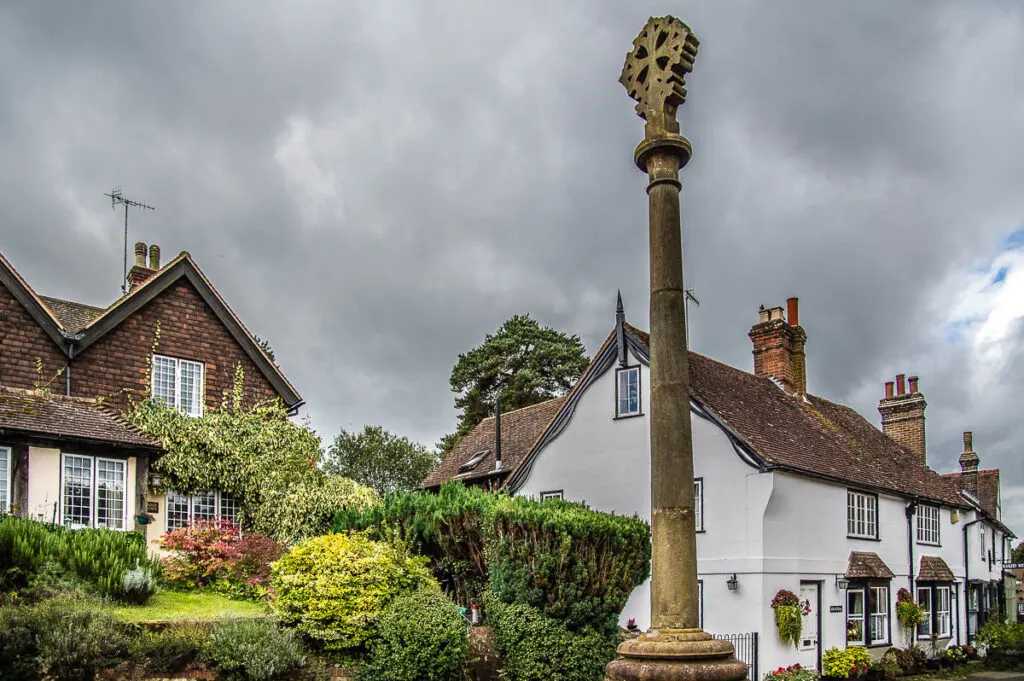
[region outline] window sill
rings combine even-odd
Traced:
[[[640,413],[633,414],[617,415],[613,417],[613,420],[623,420],[635,418],[644,416],[644,412],[638,412]]]
[[[870,541],[879,542],[882,540],[878,537],[861,536],[853,535],[848,534],[846,538],[855,540]]]
[[[925,546],[941,548],[941,543],[936,543],[921,541],[916,541],[917,545],[921,546]]]

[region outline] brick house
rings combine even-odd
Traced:
[[[194,517],[236,517],[237,503],[215,490],[193,495],[146,495],[149,459],[160,450],[155,443],[137,433],[115,415],[131,401],[154,396],[194,416],[219,403],[234,386],[237,366],[244,370],[243,401],[247,405],[278,397],[293,412],[303,404],[299,394],[185,251],[161,267],[159,246],[136,243],[135,262],[128,275],[128,292],[105,309],[37,294],[0,253],[0,385],[10,399],[42,399],[63,407],[64,425],[55,427],[75,437],[82,414],[95,412],[107,418],[105,436],[84,449],[77,439],[55,440],[42,419],[38,424],[40,438],[31,439],[32,422],[10,420],[16,408],[0,415],[0,489],[10,489],[6,506],[22,515],[78,526],[135,527],[135,518],[148,512],[153,518],[146,531],[151,540]],[[99,502],[114,486],[125,499],[119,518],[111,519],[99,511]],[[136,449],[101,454],[119,438]],[[28,447],[27,442],[50,445]]]
[[[879,408],[881,430],[852,409],[808,392],[805,358],[806,333],[798,318],[798,302],[794,297],[787,307],[762,308],[749,334],[755,367],[753,373],[689,352],[699,610],[703,628],[717,635],[732,635],[757,680],[765,670],[797,663],[819,671],[825,648],[863,646],[876,658],[908,635],[928,647],[934,634],[939,648],[970,641],[983,623],[1003,609],[1004,564],[1013,534],[999,519],[997,474],[978,477],[979,494],[965,490],[957,475],[942,476],[927,466],[924,399],[918,379],[901,375],[886,384]],[[588,503],[593,509],[650,518],[650,340],[647,333],[628,324],[620,304],[614,329],[567,395],[500,415],[500,429],[493,418],[486,419],[456,445],[422,484],[432,490],[450,479],[534,498],[561,498]],[[781,588],[797,593],[804,607],[803,633],[796,648],[780,644],[770,602]],[[927,609],[926,621],[915,631],[904,632],[895,614],[896,593],[906,587]],[[635,589],[619,619],[646,628],[650,620],[650,581]],[[960,461],[978,464],[970,451]]]

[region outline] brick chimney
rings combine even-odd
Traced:
[[[807,390],[806,367],[805,355],[806,333],[799,323],[798,298],[788,298],[787,309],[788,323],[781,307],[766,308],[762,305],[759,310],[760,316],[758,323],[753,326],[748,334],[753,344],[754,368],[755,376],[773,378],[790,394],[805,394]]]
[[[959,462],[962,472],[961,476],[963,489],[967,490],[976,498],[978,498],[978,469],[980,461],[980,457],[973,449],[973,436],[972,432],[968,431],[963,433],[963,445],[964,449],[959,458]]]
[[[135,257],[135,262],[128,273],[128,290],[131,291],[142,285],[151,278],[159,267],[159,247],[155,245],[149,248],[150,264],[148,267],[146,262],[147,250],[147,245],[142,242],[137,242],[134,247]]]
[[[885,382],[885,396],[879,403],[878,409],[882,419],[882,429],[885,434],[914,454],[919,463],[927,465],[925,429],[925,414],[926,402],[919,390],[919,380],[916,375],[909,378],[910,392],[906,390],[906,374],[898,374],[895,378],[895,395],[893,389],[893,382]]]

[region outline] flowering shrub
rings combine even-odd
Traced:
[[[162,548],[172,551],[172,555],[162,559],[163,577],[169,583],[189,588],[212,585],[227,574],[228,562],[239,539],[237,526],[226,520],[197,521],[186,527],[167,532],[160,540]]]
[[[871,657],[867,650],[860,646],[853,646],[843,650],[833,647],[826,650],[822,659],[824,675],[832,677],[845,678],[857,678],[864,675],[868,670],[871,664]]]
[[[967,652],[961,646],[953,646],[945,650],[945,657],[954,664],[961,664],[967,662]]]
[[[802,622],[804,610],[798,597],[791,591],[783,589],[776,594],[771,603],[775,616],[775,621],[778,628],[780,641],[785,645],[792,645],[797,648],[802,631]]]
[[[820,678],[817,672],[813,670],[803,668],[800,664],[796,664],[786,667],[780,667],[764,676],[764,681],[816,681]]]
[[[222,581],[231,587],[232,592],[247,597],[263,597],[269,587],[271,571],[270,564],[282,557],[285,547],[262,533],[245,534],[229,551],[226,567],[226,579]]]

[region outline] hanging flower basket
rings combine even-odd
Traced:
[[[771,602],[775,617],[775,621],[779,632],[779,638],[783,645],[798,647],[802,631],[802,623],[805,607],[801,605],[799,598],[791,591],[783,589],[778,592]]]

